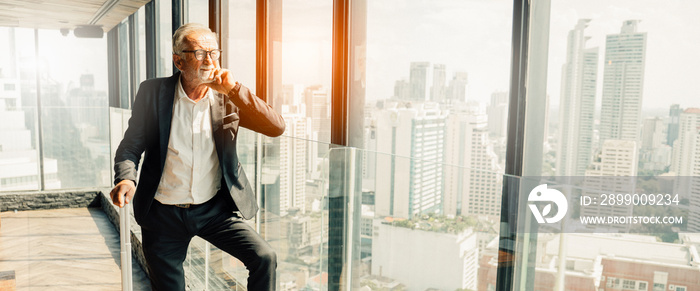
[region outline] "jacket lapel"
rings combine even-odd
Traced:
[[[161,172],[163,169],[167,152],[167,148],[169,141],[171,126],[175,90],[181,72],[177,72],[172,76],[161,83],[158,99],[158,113],[159,133],[160,165]]]

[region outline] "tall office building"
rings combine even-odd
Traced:
[[[301,84],[284,84],[282,87],[282,100],[277,102],[280,102],[284,105],[288,107],[290,112],[307,113],[310,118],[311,113],[310,110],[306,110],[306,104],[312,104],[310,100],[305,100],[307,96],[306,92],[307,88],[306,88]],[[309,90],[311,90],[321,87],[316,85],[315,87],[310,87]]]
[[[314,140],[325,142],[330,142],[331,139],[330,134],[330,95],[328,89],[320,85],[308,86],[304,91],[305,104],[310,104],[310,108],[306,108],[306,116],[310,118],[310,134],[316,138]],[[316,143],[317,147],[313,152],[317,153],[317,157],[325,156],[328,152],[328,146],[323,143]]]
[[[453,78],[450,82],[447,92],[447,97],[450,103],[465,102],[467,97],[468,73],[466,72],[455,72]]]
[[[674,184],[674,192],[685,196],[681,198],[689,198],[690,206],[688,225],[688,231],[696,232],[700,230],[700,214],[698,210],[700,207],[700,179],[696,178],[700,176],[700,141],[700,108],[688,108],[681,113],[679,117],[679,126],[678,139],[674,142],[672,156],[671,172],[677,177]]]
[[[637,26],[638,20],[628,20],[623,23],[620,33],[608,35],[606,39],[606,52],[604,62],[604,70],[600,130],[600,142],[601,146],[607,139],[618,139],[639,141],[639,129],[643,92],[646,46],[646,32],[637,32]]]
[[[650,150],[658,148],[662,145],[663,141],[663,120],[657,116],[653,118],[647,118],[643,121],[642,128],[642,141],[641,146],[642,150]]]
[[[678,138],[674,143],[671,170],[673,172],[678,176],[693,176],[693,168],[698,165],[694,163],[695,156],[700,156],[700,144],[697,144],[697,140],[700,135],[700,108],[688,108],[679,114],[679,125]]]
[[[669,111],[668,125],[666,141],[666,145],[673,146],[673,142],[678,138],[679,130],[679,121],[680,115],[682,111],[679,104],[672,104]]]
[[[443,102],[445,98],[446,94],[446,66],[443,64],[435,64],[433,67],[433,81],[431,89],[431,101],[436,102]]]
[[[409,100],[414,101],[426,101],[426,93],[428,76],[429,62],[412,62],[410,66],[410,91]]]
[[[445,147],[445,160],[452,165],[445,168],[444,178],[444,194],[443,207],[445,215],[489,215],[495,217],[500,215],[502,177],[499,173],[503,172],[498,163],[498,157],[495,153],[489,139],[489,132],[486,121],[486,115],[474,106],[454,109],[447,119],[447,131]]]
[[[438,104],[434,103],[415,104],[410,108],[389,108],[377,113],[376,134],[376,148],[378,153],[388,153],[376,155],[376,179],[375,183],[376,199],[375,203],[377,215],[410,218],[417,214],[426,213],[438,213],[442,211],[443,172],[445,129],[446,114],[440,110]]]
[[[585,189],[593,189],[593,191],[584,190],[586,196],[592,197],[593,201],[602,201],[600,193],[636,193],[635,180],[633,177],[637,175],[638,167],[638,149],[637,142],[629,140],[621,140],[607,139],[603,144],[600,150],[593,160],[590,167],[585,172]],[[633,205],[626,205],[612,205],[604,207],[581,207],[581,216],[587,216],[591,217],[602,216],[629,216],[633,214]],[[625,231],[629,230],[630,225],[612,225],[611,227],[620,231]],[[588,225],[589,228],[595,228],[597,225]],[[632,178],[613,178],[615,177],[630,177]]]
[[[409,82],[405,80],[398,80],[395,82],[394,89],[394,94],[393,98],[401,100],[408,100],[411,92],[411,87]]]
[[[556,162],[556,175],[561,176],[580,176],[584,174],[591,160],[592,153],[593,131],[597,74],[598,48],[586,48],[586,41],[591,37],[585,36],[584,31],[590,21],[582,18],[577,24],[573,30],[569,31],[566,62],[562,68],[562,84],[559,111],[559,129],[557,137]]]
[[[508,92],[494,92],[491,96],[491,101],[487,109],[488,121],[488,130],[490,135],[498,137],[506,137],[507,132],[508,110]]]
[[[279,139],[280,148],[279,161],[279,214],[284,216],[293,208],[299,209],[303,214],[306,210],[306,189],[307,167],[307,144],[309,119],[304,115],[297,113],[282,114],[286,124],[285,135],[291,136]]]

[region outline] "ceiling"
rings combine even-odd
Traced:
[[[0,26],[9,27],[18,27],[48,29],[58,29],[65,28],[72,29],[79,25],[85,25],[90,24],[101,25],[104,31],[108,31],[151,0],[0,0]]]

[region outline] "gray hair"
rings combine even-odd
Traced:
[[[173,36],[172,43],[173,53],[179,55],[185,50],[185,45],[184,40],[186,36],[195,33],[209,34],[210,35],[217,39],[217,35],[213,32],[207,27],[201,24],[197,23],[188,23],[183,25],[176,30]]]

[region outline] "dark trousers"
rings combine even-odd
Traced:
[[[188,246],[193,236],[199,236],[220,249],[242,261],[249,271],[248,290],[275,290],[276,278],[276,254],[269,244],[241,218],[232,211],[220,193],[208,202],[188,208],[181,208],[170,205],[164,205],[155,200],[147,218],[147,222],[142,223],[143,250],[150,271],[153,288],[160,291],[168,291],[185,290],[185,285],[183,263],[186,257]]]

